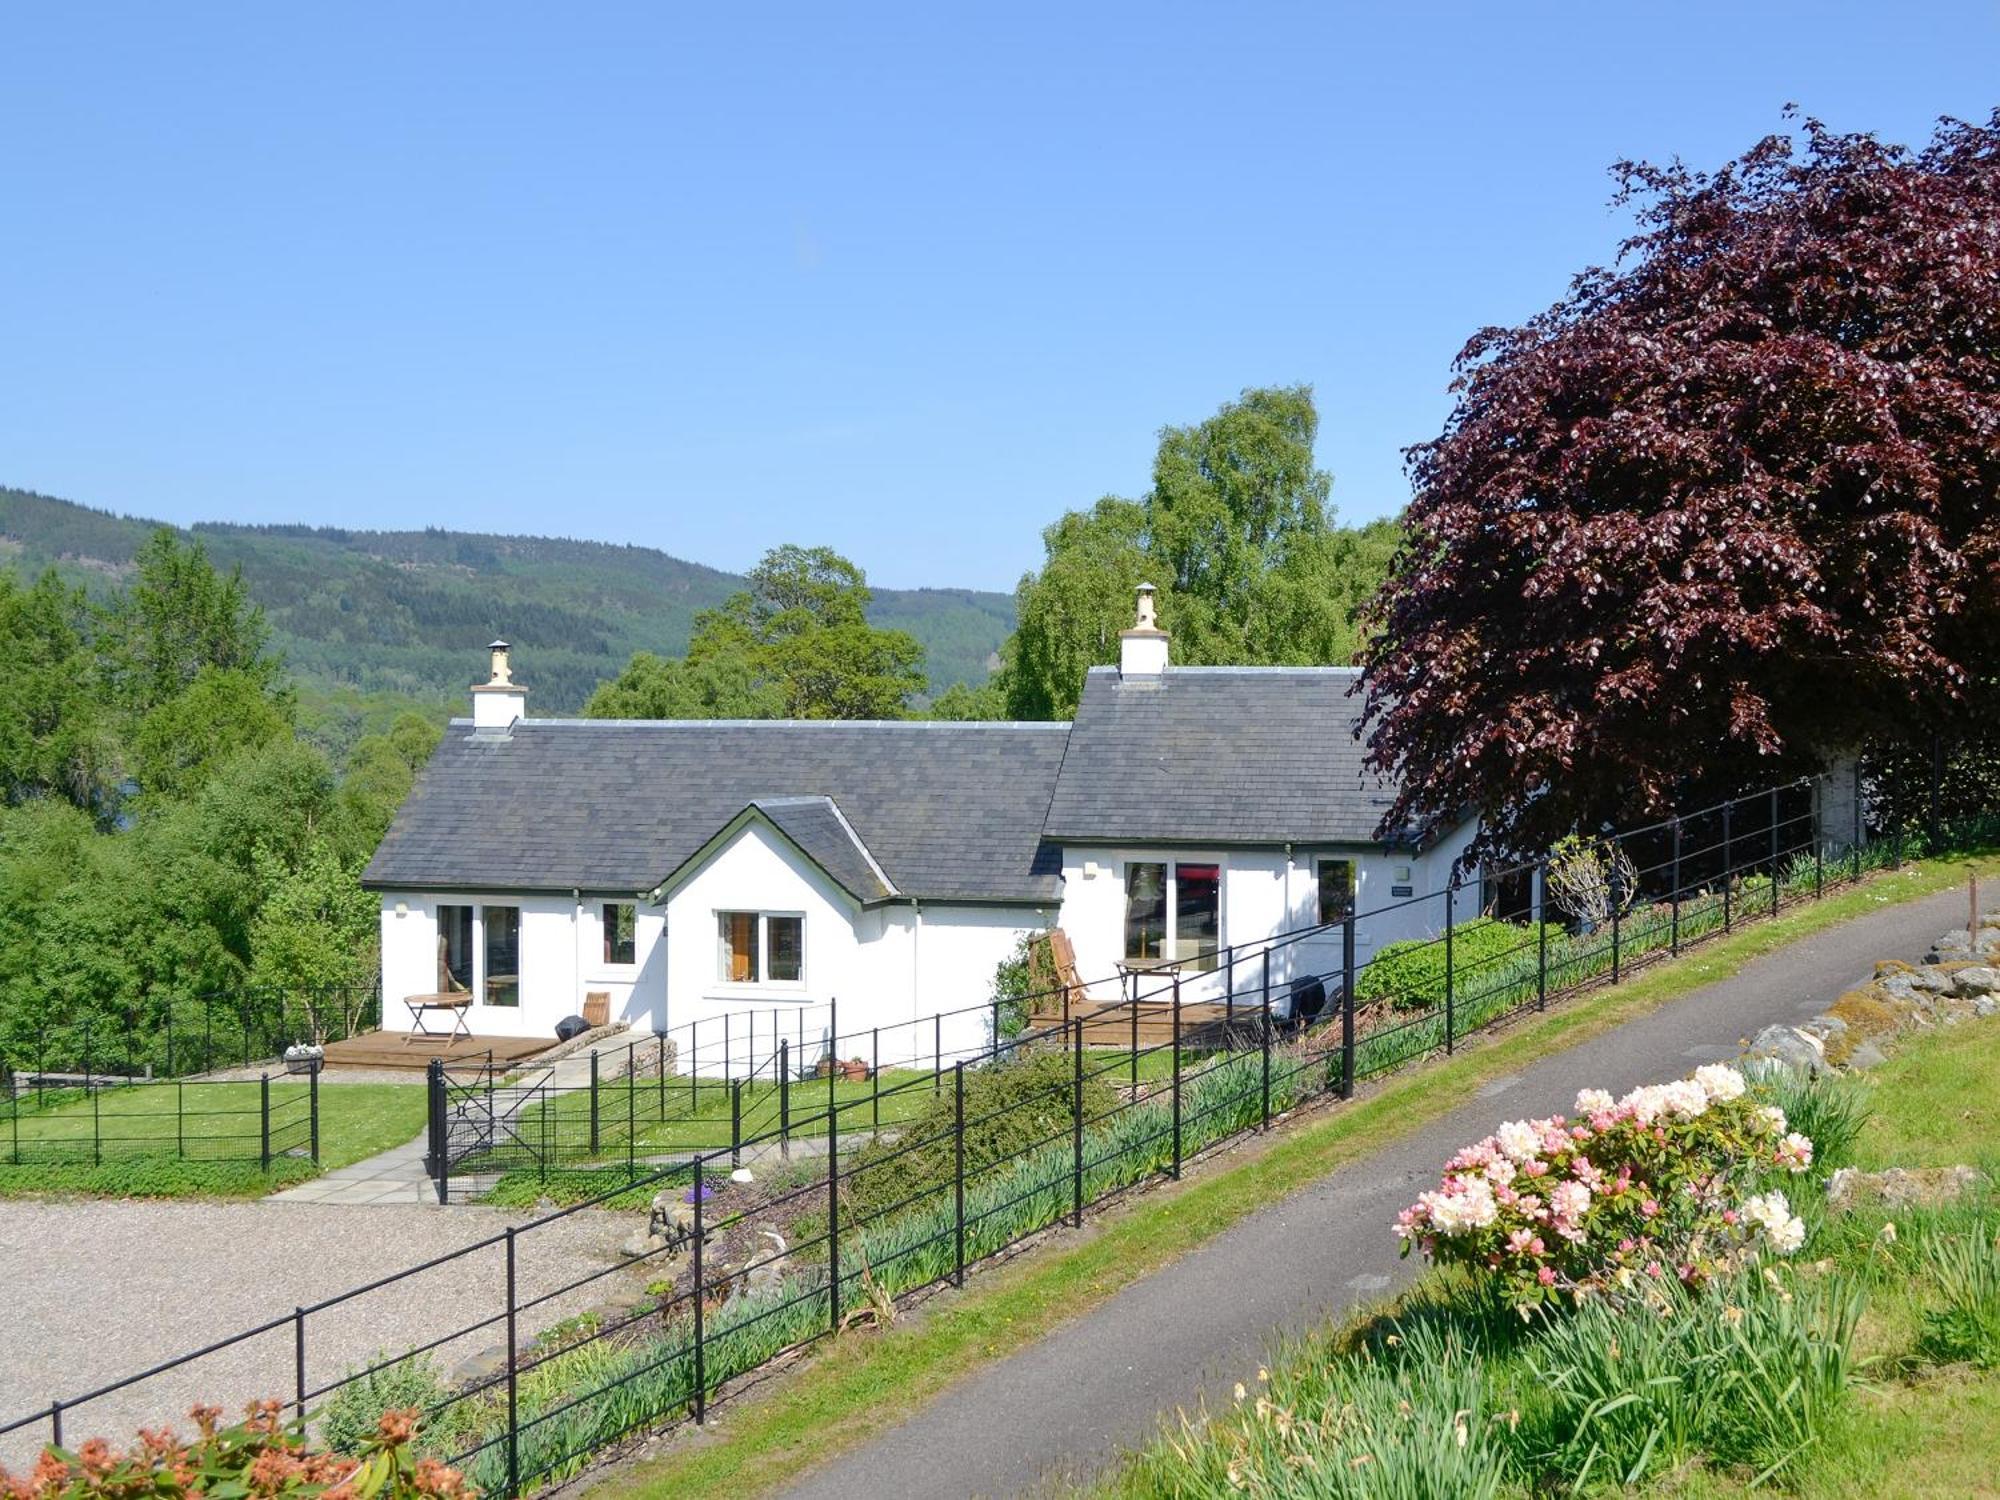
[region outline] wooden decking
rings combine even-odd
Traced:
[[[1070,1004],[1066,1018],[1059,1005],[1032,1015],[1029,1026],[1036,1030],[1058,1028],[1081,1020],[1085,1046],[1128,1049],[1133,1044],[1133,1005],[1123,1002],[1081,1001]],[[1181,1008],[1181,1037],[1184,1042],[1213,1041],[1231,1017],[1223,1003],[1184,1003]],[[1138,1044],[1142,1048],[1173,1042],[1173,1005],[1169,1002],[1141,1001],[1137,1004]],[[1238,1026],[1254,1025],[1259,1015],[1258,1006],[1239,1007],[1234,1018]]]
[[[554,1038],[528,1037],[471,1036],[450,1040],[403,1033],[376,1031],[325,1045],[325,1065],[330,1068],[359,1067],[423,1071],[434,1057],[457,1063],[483,1061],[490,1052],[495,1063],[507,1064],[531,1057],[556,1046]]]

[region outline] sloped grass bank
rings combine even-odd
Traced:
[[[1912,1041],[1875,1079],[1786,1086],[1779,1097],[1794,1126],[1820,1125],[1813,1188],[1793,1195],[1811,1230],[1795,1262],[1721,1280],[1660,1310],[1594,1305],[1528,1323],[1493,1305],[1487,1286],[1459,1272],[1434,1270],[1386,1311],[1282,1349],[1228,1412],[1183,1420],[1098,1492],[1106,1496],[1521,1496],[1628,1489],[1706,1497],[1773,1489],[1806,1496],[1989,1493],[2000,1464],[2000,1428],[1955,1429],[1967,1415],[2000,1407],[2000,1206],[1989,1188],[1949,1205],[1827,1213],[1823,1178],[1847,1160],[1917,1167],[1978,1160],[1992,1149],[1986,1113],[2000,1103],[2000,1027],[1977,1022]],[[1921,1130],[1925,1150],[1909,1155],[1910,1130]]]

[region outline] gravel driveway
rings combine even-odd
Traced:
[[[20,1417],[322,1298],[487,1237],[528,1217],[472,1207],[395,1206],[338,1208],[312,1204],[0,1200],[0,1292],[8,1303],[0,1327],[0,1424]],[[498,1244],[308,1318],[307,1387],[324,1385],[378,1350],[401,1350],[505,1311],[504,1250]],[[233,1416],[246,1399],[292,1394],[294,1342],[289,1324],[134,1387],[95,1399],[63,1417],[66,1443],[101,1433],[122,1445],[140,1426],[167,1423],[190,1432],[186,1411],[196,1400],[220,1403]],[[634,1226],[634,1216],[587,1210],[517,1239],[517,1280],[523,1300],[619,1261],[615,1248]],[[521,1338],[583,1309],[639,1293],[642,1278],[622,1269],[522,1316]],[[47,1422],[0,1437],[0,1463],[19,1469],[49,1436]],[[504,1341],[504,1326],[458,1338],[438,1352],[444,1368]]]

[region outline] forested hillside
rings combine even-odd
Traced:
[[[686,650],[695,613],[718,606],[746,586],[742,577],[675,558],[657,549],[582,541],[444,531],[370,532],[300,526],[255,527],[203,522],[192,529],[224,573],[237,565],[271,629],[271,642],[308,698],[340,698],[344,688],[455,701],[480,668],[480,648],[499,633],[518,643],[520,667],[539,712],[575,713],[602,679],[613,678],[639,649],[676,657]],[[156,524],[18,490],[0,488],[0,566],[11,561],[25,580],[49,564],[96,594],[125,579]],[[925,670],[934,693],[960,681],[978,685],[1013,624],[1013,601],[1007,594],[948,589],[875,590],[870,623],[908,631],[926,647]]]

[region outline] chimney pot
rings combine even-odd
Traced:
[[[1140,583],[1137,588],[1135,627],[1139,629],[1158,629],[1155,603],[1155,587],[1149,583]]]
[[[1120,633],[1120,677],[1158,677],[1167,670],[1169,634],[1159,628],[1155,605],[1156,589],[1149,583],[1141,583],[1137,588],[1134,626]]]
[[[512,680],[509,643],[502,639],[490,642],[490,679],[472,687],[474,729],[505,730],[525,714],[526,687]]]

